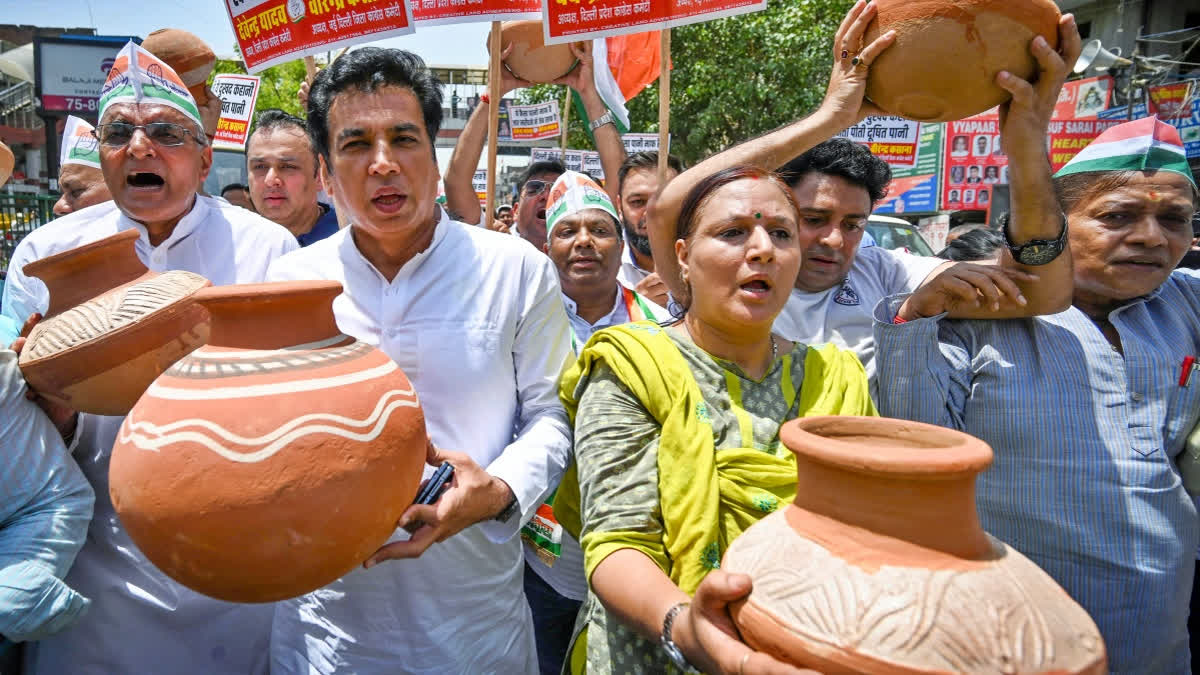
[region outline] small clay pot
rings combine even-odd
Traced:
[[[746,643],[785,661],[825,673],[935,674],[964,673],[1106,674],[1106,653],[1101,635],[1091,618],[1053,579],[1024,556],[982,531],[975,506],[974,477],[992,462],[991,449],[979,439],[948,429],[902,420],[862,417],[815,417],[789,421],[781,431],[782,440],[796,456],[798,479],[796,502],[755,523],[730,545],[721,564],[722,571],[751,575],[752,593],[730,610]]]
[[[504,65],[518,78],[534,83],[549,83],[569,73],[578,62],[569,44],[544,45],[543,26],[540,20],[519,21],[503,22],[501,29],[501,43],[506,49],[509,44],[513,45],[512,50],[504,61]]]
[[[1041,34],[1052,47],[1057,47],[1060,12],[1053,0],[876,0],[877,14],[865,33],[864,46],[888,30],[896,30],[896,41],[870,65],[866,95],[886,112],[924,122],[937,122],[961,119],[990,109],[1009,100],[1009,93],[995,84],[996,75],[1004,69],[1021,78],[1031,79],[1038,68],[1029,48],[1034,37]]]
[[[215,65],[216,56],[206,43],[196,35],[181,29],[166,28],[157,30],[149,34],[143,43],[142,47],[169,65],[177,73],[200,107],[206,104],[208,99],[206,83]]]
[[[46,283],[50,298],[47,313],[31,332],[19,357],[19,367],[30,386],[46,399],[78,411],[104,415],[125,415],[154,379],[177,360],[205,342],[208,337],[208,313],[193,301],[197,291],[211,284],[205,277],[179,270],[159,274],[149,271],[137,257],[135,245],[140,233],[132,229],[25,265],[23,272]]]
[[[4,185],[11,175],[15,164],[15,158],[13,153],[9,147],[0,141],[0,186]]]
[[[417,394],[400,368],[380,350],[339,332],[331,307],[342,286],[329,280],[229,286],[207,289],[197,298],[212,314],[211,340],[158,378],[125,419],[114,444],[109,473],[110,498],[126,530],[145,556],[175,581],[214,598],[235,602],[269,602],[298,596],[328,584],[355,568],[389,539],[399,518],[415,497],[424,468],[428,441]]]

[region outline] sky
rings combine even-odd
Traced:
[[[22,0],[1,0],[0,22],[65,27],[94,27],[100,35],[136,35],[144,37],[157,28],[180,28],[190,31],[205,40],[219,57],[233,56],[235,40],[224,2],[220,0]],[[486,67],[488,61],[486,47],[488,23],[471,23],[448,26],[418,27],[415,34],[372,43],[379,46],[404,48],[415,52],[431,65],[466,65]]]

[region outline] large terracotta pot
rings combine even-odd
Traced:
[[[544,45],[543,26],[540,20],[503,22],[501,29],[501,44],[505,46],[513,45],[512,50],[503,62],[516,77],[534,83],[549,83],[569,73],[574,67],[577,61],[570,44]]]
[[[45,398],[78,411],[107,415],[125,415],[152,381],[177,360],[208,339],[208,313],[193,301],[196,292],[211,284],[206,278],[180,269],[159,274],[149,271],[137,257],[135,246],[140,232],[132,229],[31,263],[22,268],[26,275],[41,279],[49,290],[49,307],[43,319],[32,329],[18,363],[29,385]]]
[[[965,118],[1006,102],[1010,94],[995,84],[996,75],[1003,69],[1028,80],[1036,73],[1036,63],[1028,48],[1035,35],[1043,35],[1053,48],[1057,46],[1059,11],[1053,0],[875,0],[879,12],[865,34],[864,45],[892,28],[897,31],[896,42],[871,64],[866,93],[871,100],[888,113],[926,122],[950,121]]]
[[[992,462],[988,445],[970,435],[934,426],[884,418],[818,417],[791,421],[782,428],[782,440],[795,454],[799,471],[796,502],[762,519],[730,545],[721,566],[724,571],[749,574],[753,579],[753,593],[732,612],[746,643],[779,658],[829,674],[842,673],[1106,673],[1106,652],[1099,631],[1087,613],[1039,567],[981,529],[974,501],[974,477]]]
[[[235,602],[268,602],[297,596],[328,584],[352,570],[389,539],[400,516],[415,497],[425,463],[427,440],[423,415],[411,383],[397,365],[382,352],[337,330],[331,304],[341,291],[340,283],[314,281],[220,287],[206,290],[199,300],[212,314],[212,339],[157,379],[126,418],[113,449],[109,476],[111,501],[128,533],[150,561],[179,583],[212,597]]]

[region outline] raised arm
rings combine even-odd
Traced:
[[[865,30],[876,14],[875,5],[859,0],[842,22],[833,42],[834,63],[824,101],[812,115],[755,139],[736,146],[707,159],[674,179],[663,188],[647,212],[647,223],[657,271],[678,300],[684,297],[684,288],[679,276],[674,247],[676,222],[687,194],[704,178],[724,169],[741,165],[750,165],[773,170],[866,117],[881,113],[873,104],[864,100],[868,69],[862,64],[870,64],[896,39],[893,30],[885,33],[863,49],[859,49]]]
[[[578,92],[586,109],[588,124],[607,114],[608,110],[595,87],[592,50],[592,42],[586,42],[581,45],[573,43],[571,47],[579,61],[578,66],[565,76],[559,79],[554,83],[568,86]],[[604,186],[614,204],[619,203],[619,170],[626,157],[626,152],[615,122],[611,121],[593,130],[593,136],[605,176]]]
[[[446,202],[445,207],[453,219],[469,224],[478,225],[481,218],[478,198],[473,186],[473,178],[483,151],[488,132],[489,106],[481,102],[472,112],[454,147],[444,178]],[[530,86],[529,82],[517,78],[506,68],[502,66],[499,87],[489,84],[489,89],[482,98],[494,96],[498,99],[515,89]],[[512,47],[508,45],[501,54],[502,59],[507,56]]]

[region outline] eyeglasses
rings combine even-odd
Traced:
[[[528,197],[536,196],[551,186],[552,182],[537,180],[530,180],[526,182],[523,190],[523,194]]]
[[[136,125],[120,122],[98,125],[93,133],[103,145],[115,147],[123,147],[131,141],[135,131],[141,128],[151,141],[160,146],[172,147],[184,144],[189,136],[192,136],[192,131],[180,125],[167,122],[154,122],[143,125]],[[202,141],[196,140],[202,145]]]

